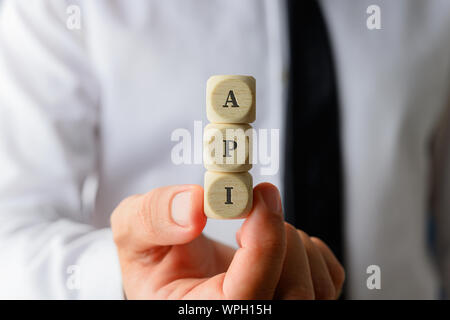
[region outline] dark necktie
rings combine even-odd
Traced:
[[[343,214],[343,192],[339,118],[336,83],[331,46],[324,18],[318,3],[313,0],[288,0],[288,8],[290,39],[290,66],[288,102],[286,122],[285,189],[285,208],[286,220],[298,228],[303,230],[311,236],[317,236],[327,243],[342,263],[343,261]]]

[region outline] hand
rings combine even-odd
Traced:
[[[207,238],[201,233],[207,221],[203,211],[203,188],[196,185],[186,185],[172,186],[155,189],[144,195],[136,195],[123,200],[112,214],[111,225],[120,260],[124,290],[128,299],[333,299],[338,297],[344,280],[344,270],[328,247],[320,240],[309,236],[283,221],[280,196],[276,187],[266,182],[254,188],[254,205],[252,211],[236,235],[239,246],[237,250]]]

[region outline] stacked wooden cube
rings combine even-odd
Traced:
[[[252,176],[248,172],[252,166],[252,128],[249,124],[255,120],[256,114],[255,96],[256,84],[255,80],[252,76],[230,75],[219,75],[210,77],[207,83],[206,103],[207,117],[211,123],[206,126],[204,132],[204,165],[207,170],[204,181],[204,211],[209,218],[223,219],[244,218],[252,208],[253,190]]]

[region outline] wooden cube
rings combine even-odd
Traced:
[[[252,166],[252,161],[253,128],[247,124],[209,124],[204,128],[203,147],[203,157],[204,165],[207,170],[222,172],[244,172],[250,170]]]
[[[252,177],[248,172],[240,173],[227,173],[207,171],[205,174],[204,187],[204,212],[209,218],[222,219],[245,218],[252,208],[253,202],[253,184]]]
[[[256,82],[254,78],[250,76],[232,75],[217,75],[209,78],[207,85],[206,103],[207,109],[207,117],[210,122],[215,123],[252,123],[255,119],[256,115],[255,108],[255,100]]]

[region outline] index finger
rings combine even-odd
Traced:
[[[286,237],[279,193],[276,187],[267,183],[257,185],[254,190],[254,206],[250,214],[240,230],[240,238],[241,248],[238,249],[224,278],[223,287],[224,295],[229,298],[234,299],[272,299],[281,274],[286,248]]]

